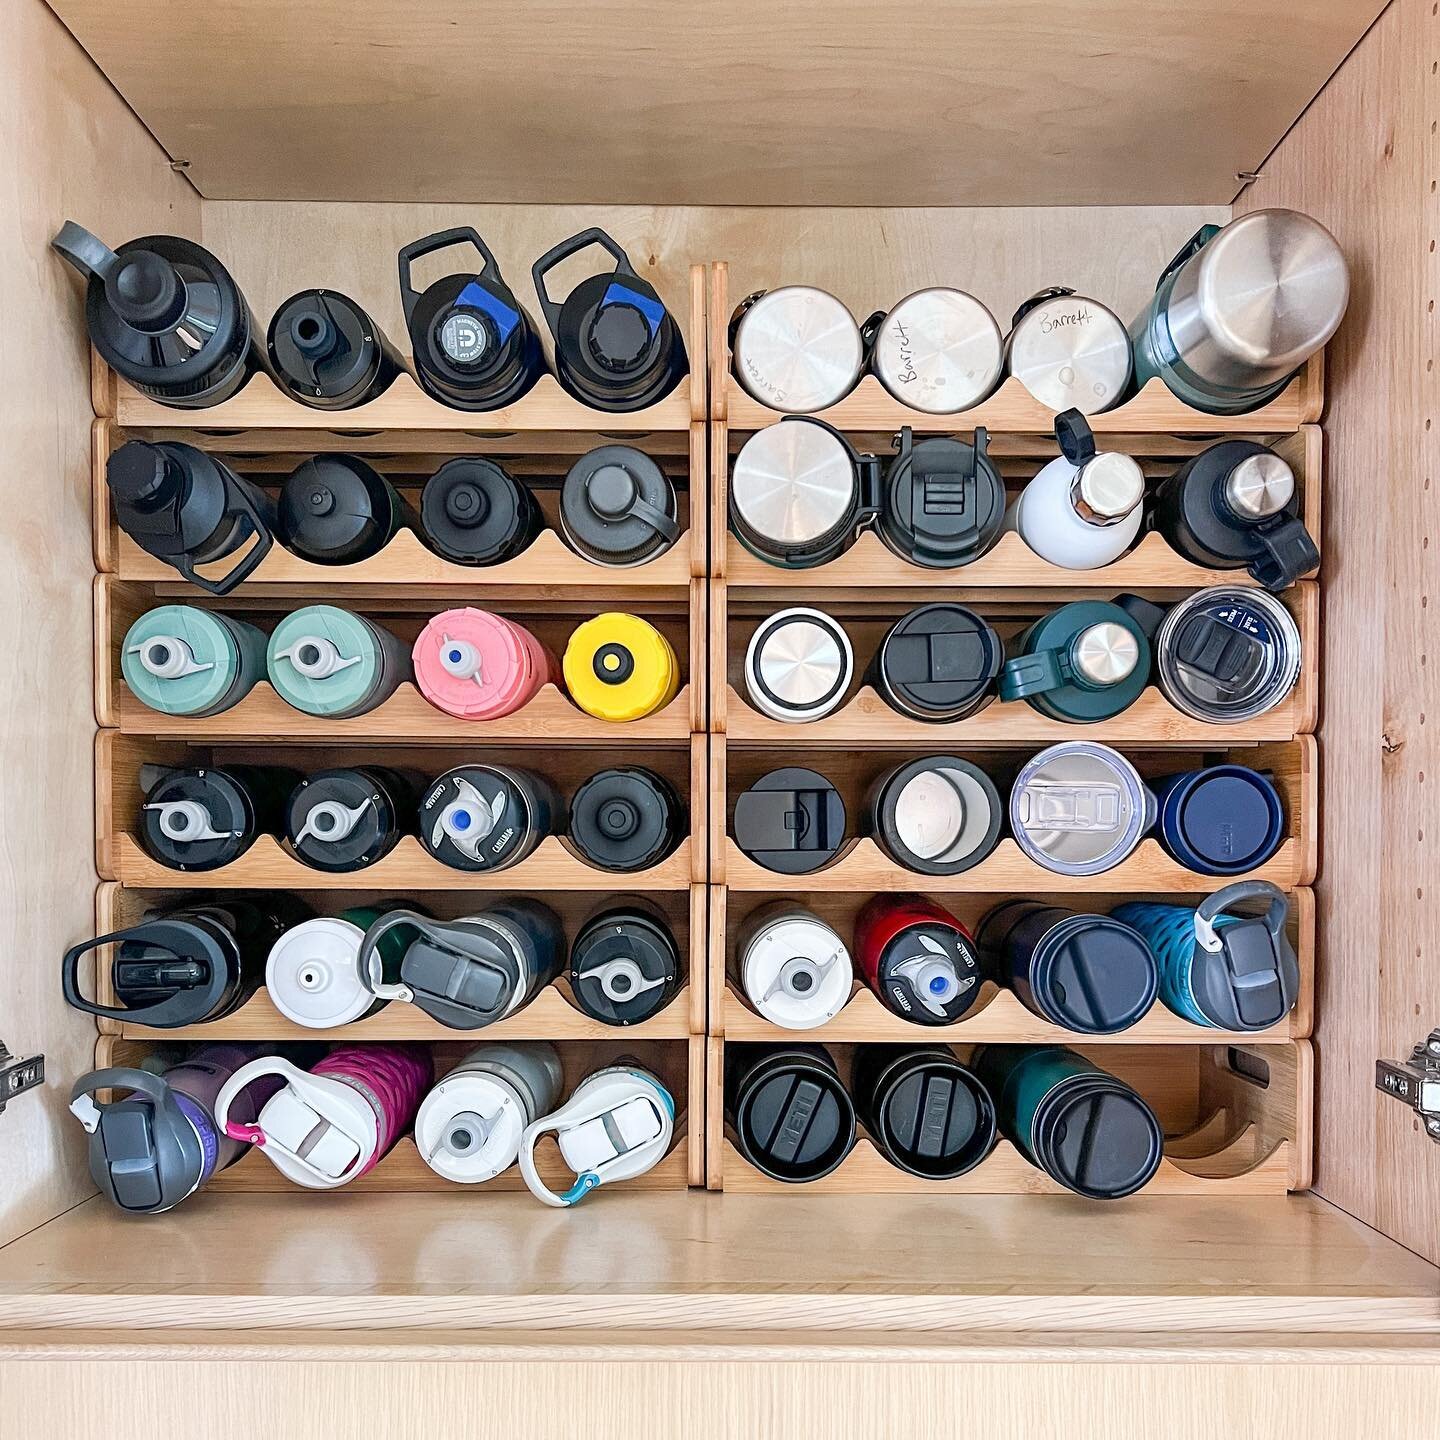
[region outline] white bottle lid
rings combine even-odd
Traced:
[[[276,658],[287,660],[299,675],[312,680],[329,678],[339,672],[361,663],[362,656],[343,657],[333,640],[324,635],[305,635],[296,638],[289,648],[276,652]]]
[[[742,962],[742,984],[748,998],[764,1018],[786,1029],[805,1030],[825,1024],[849,1002],[853,987],[853,968],[849,952],[838,934],[818,918],[801,912],[789,912],[762,926],[747,942]]]
[[[512,1085],[494,1073],[460,1070],[451,1073],[427,1094],[420,1107],[415,1124],[415,1139],[422,1159],[441,1177],[462,1184],[480,1183],[496,1177],[516,1162],[528,1117],[522,1097]]]
[[[376,1002],[376,997],[359,974],[358,959],[364,932],[356,925],[344,919],[327,917],[309,920],[286,931],[273,945],[266,961],[266,988],[277,1010],[294,1023],[314,1030],[341,1027],[362,1018]]]

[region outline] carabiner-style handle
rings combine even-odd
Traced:
[[[237,476],[236,492],[239,497],[246,532],[256,541],[236,565],[216,581],[199,574],[187,555],[182,555],[174,561],[175,567],[185,579],[211,594],[218,596],[226,595],[251,575],[272,549],[274,539],[268,517],[257,498],[258,492],[247,482]]]
[[[545,275],[566,259],[593,244],[598,245],[607,252],[615,263],[615,273],[637,280],[640,278],[634,270],[624,250],[604,231],[597,227],[591,227],[561,242],[537,260],[532,267],[532,279],[545,320],[553,338],[558,341],[558,321],[563,302],[557,304],[549,295],[545,282]]]
[[[483,274],[492,269],[499,277],[499,267],[492,253],[474,227],[461,226],[434,233],[402,247],[398,253],[399,283],[404,316],[408,327],[414,307],[420,297],[411,284],[412,262],[424,256],[457,245],[469,244],[480,254],[484,263],[477,274]]]
[[[1285,516],[1272,525],[1262,525],[1256,529],[1256,537],[1264,552],[1252,560],[1247,569],[1252,578],[1272,592],[1284,590],[1319,564],[1319,552],[1302,521],[1296,516]]]
[[[1082,466],[1097,454],[1097,447],[1092,429],[1083,413],[1079,409],[1073,408],[1057,414],[1053,426],[1056,442],[1064,458],[1077,468]]]
[[[147,940],[148,921],[136,926],[96,937],[68,950],[62,961],[62,992],[67,1004],[78,1010],[101,1018],[131,1021],[159,1028],[166,1028],[195,1022],[196,1018],[182,1002],[187,998],[183,992],[150,1007],[133,1008],[104,1006],[83,996],[80,992],[78,970],[82,957],[109,944],[119,944],[131,940]],[[170,952],[177,960],[181,958],[174,950]]]
[[[1253,900],[1267,900],[1267,907],[1263,919],[1272,937],[1281,934],[1289,911],[1285,894],[1268,881],[1243,881],[1223,887],[1204,899],[1195,911],[1194,926],[1197,943],[1208,952],[1215,953],[1223,948],[1223,942],[1214,928],[1214,919],[1237,905]]]
[[[1156,290],[1161,289],[1168,278],[1196,254],[1218,234],[1222,227],[1213,223],[1201,226],[1164,268],[1156,283]]]

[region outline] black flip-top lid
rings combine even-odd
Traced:
[[[734,815],[734,837],[739,848],[765,868],[784,874],[804,874],[828,864],[844,842],[846,821],[845,803],[832,782],[814,770],[790,766],[767,773],[737,798]]]
[[[796,1183],[817,1180],[839,1166],[855,1142],[856,1120],[853,1104],[826,1052],[816,1047],[795,1047],[765,1055],[743,1074],[736,1086],[733,1117],[741,1151],[752,1164],[775,1179]]]
[[[1155,959],[1142,937],[1134,929],[1105,915],[1071,914],[1047,930],[1033,951],[1030,970],[1032,994],[1051,1021],[1079,1033],[1108,1034],[1124,1030],[1142,1018],[1154,1003],[1159,983]]]
[[[623,1025],[644,1021],[664,1007],[676,992],[679,975],[679,951],[667,925],[640,902],[608,909],[590,918],[576,937],[570,956],[570,983],[576,999],[586,1013],[608,1024]]]
[[[285,301],[272,317],[267,334],[267,350],[279,382],[310,400],[345,396],[364,389],[382,362],[381,348],[373,321],[355,301],[338,292],[316,289],[301,291]]]
[[[477,1029],[505,1015],[525,977],[525,963],[514,940],[503,927],[479,926],[460,921],[417,923],[418,936],[408,946],[401,964],[401,981],[414,992],[414,1004],[441,1022],[456,1029]]]
[[[305,459],[285,480],[278,502],[278,537],[287,550],[318,563],[349,563],[376,553],[390,536],[396,520],[397,500],[388,482],[366,462],[352,455],[326,454]]]
[[[678,538],[675,490],[655,460],[630,446],[608,444],[581,455],[568,472],[561,491],[561,512],[565,530],[580,551],[608,564],[634,564],[661,552]]]
[[[174,1025],[199,1022],[215,1012],[239,977],[240,958],[235,938],[223,927],[219,913],[199,908],[146,918],[141,924],[130,928],[116,951],[112,967],[112,986],[118,999],[127,1009],[165,1008],[146,1017],[145,1023]]]
[[[930,437],[913,444],[908,426],[901,433],[901,449],[886,475],[888,502],[880,517],[882,532],[895,548],[918,564],[939,568],[958,567],[978,557],[992,543],[1004,519],[1005,486],[988,455],[986,430],[977,427],[974,446],[954,437]]]
[[[421,522],[427,539],[438,553],[461,564],[495,564],[516,555],[533,533],[537,522],[534,498],[498,462],[482,457],[459,457],[446,462],[429,478],[421,494]]]
[[[902,1051],[887,1060],[870,1082],[874,1087],[867,1105],[862,1101],[873,1137],[890,1162],[925,1179],[946,1179],[962,1175],[977,1166],[993,1149],[997,1131],[996,1111],[991,1095],[975,1075],[946,1050]]]
[[[643,767],[623,767],[600,771],[584,782],[575,792],[570,807],[570,838],[587,860],[601,868],[617,872],[641,871],[658,863],[675,847],[683,817],[681,802],[672,786],[662,777]]]
[[[1204,611],[1197,611],[1183,619],[1174,637],[1174,657],[1179,663],[1213,680],[1218,685],[1234,689],[1245,689],[1266,666],[1268,652],[1262,639],[1239,629]]]
[[[402,823],[402,810],[414,806],[409,782],[395,772],[366,767],[325,769],[301,781],[288,798],[285,816],[286,837],[295,853],[305,864],[331,873],[357,869],[374,862],[395,843]]]
[[[939,720],[968,711],[993,686],[1004,657],[1002,644],[992,626],[968,608],[946,601],[917,607],[899,620],[882,642],[878,662],[884,683],[907,707]]]
[[[168,772],[147,791],[141,810],[139,839],[148,853],[168,867],[183,871],[202,871],[216,868],[237,859],[253,843],[257,827],[256,800],[240,776],[203,767]]]
[[[1044,1096],[1033,1119],[1032,1134],[1037,1157],[1048,1174],[1080,1195],[1100,1199],[1122,1198],[1136,1192],[1154,1176],[1163,1157],[1163,1133],[1154,1112],[1135,1091],[1111,1076],[1092,1073],[1070,1076]]]

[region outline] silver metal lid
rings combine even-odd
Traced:
[[[1131,343],[1125,326],[1111,310],[1086,296],[1070,295],[1046,298],[1022,316],[1011,331],[1007,345],[1009,371],[1043,404],[1057,412],[1073,408],[1092,415],[1115,406],[1123,397],[1132,369]]]
[[[747,440],[734,461],[731,478],[731,502],[741,523],[758,537],[780,545],[802,545],[823,539],[845,520],[855,502],[857,478],[853,461],[843,442],[824,426],[797,420],[779,422],[756,432]]]
[[[1010,804],[1011,829],[1020,848],[1043,867],[1067,875],[1091,875],[1113,868],[1128,856],[1155,818],[1155,802],[1129,761],[1112,749],[1086,740],[1056,744],[1032,758],[1022,769],[1012,790]]]
[[[1315,219],[1290,209],[1258,210],[1230,222],[1180,269],[1165,309],[1170,337],[1186,365],[1205,380],[1239,389],[1280,382],[1329,341],[1343,317],[1349,297],[1349,272],[1343,252],[1329,231]]]
[[[908,852],[925,861],[950,864],[974,852],[986,840],[992,821],[990,795],[969,772],[941,764],[916,774],[905,784],[894,805],[894,823],[897,836]]]
[[[1238,517],[1258,520],[1276,514],[1289,504],[1295,493],[1295,477],[1292,469],[1281,457],[1268,450],[1244,459],[1238,463],[1224,482],[1224,501]]]
[[[1115,524],[1130,514],[1142,502],[1144,495],[1144,475],[1137,461],[1125,454],[1105,451],[1097,453],[1079,468],[1072,483],[1072,498],[1082,519],[1100,526]]]
[[[853,670],[853,651],[843,627],[823,612],[805,607],[778,612],[757,628],[747,649],[745,673],[747,691],[754,705],[771,718],[787,721],[809,721],[828,713],[838,705],[848,688]]]
[[[863,345],[859,326],[845,305],[826,291],[806,286],[788,286],[767,292],[754,301],[742,315],[735,330],[732,347],[735,374],[747,392],[766,406],[793,414],[820,411],[838,402],[854,387],[863,366]]]
[[[886,315],[876,335],[872,361],[874,371],[889,392],[907,406],[926,413],[956,413],[977,404],[994,390],[1003,369],[1003,338],[993,315],[979,300],[965,292],[945,287],[916,291],[896,304]]]
[[[1072,653],[1072,665],[1081,677],[1095,685],[1112,685],[1127,679],[1134,671],[1139,660],[1139,644],[1134,634],[1127,628],[1113,621],[1102,621],[1081,631],[1075,640]]]

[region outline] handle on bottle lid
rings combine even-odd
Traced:
[[[826,431],[843,446],[856,475],[858,499],[854,528],[856,536],[879,517],[883,501],[883,468],[878,457],[870,452],[859,452],[839,429],[829,422],[814,416],[787,414],[777,424],[796,423],[816,426]],[[904,427],[896,444],[903,447],[908,443],[909,427]]]
[[[1138,627],[1148,640],[1153,640],[1167,613],[1166,609],[1141,596],[1130,594],[1123,594],[1115,597],[1113,603],[1125,613]]]
[[[863,321],[859,328],[867,365],[868,365],[885,319],[889,312],[885,310],[876,310]]]
[[[91,232],[73,221],[67,220],[52,240],[51,247],[87,280],[98,278],[105,282],[120,266],[120,257]]]
[[[637,494],[629,509],[626,513],[629,518],[637,519],[661,536],[668,542],[672,543],[679,537],[680,529],[677,523],[664,511],[653,505]]]
[[[538,259],[532,267],[532,278],[545,320],[553,337],[558,341],[558,319],[563,304],[552,301],[545,284],[545,275],[566,259],[593,244],[599,246],[607,252],[615,263],[615,273],[639,280],[625,252],[612,237],[598,227],[591,227],[561,242]]]
[[[1062,688],[1072,680],[1068,665],[1068,649],[1053,648],[1019,655],[1006,661],[998,678],[998,690],[1001,701],[1012,701]]]
[[[1220,233],[1221,226],[1214,224],[1202,225],[1164,268],[1156,283],[1157,292],[1162,288],[1167,279]]]
[[[102,1018],[129,1021],[159,1028],[191,1023],[196,1019],[187,1003],[189,992],[180,992],[152,1006],[135,1008],[105,1006],[84,997],[79,988],[79,964],[84,955],[108,945],[134,940],[154,944],[151,936],[156,927],[148,922],[93,938],[68,950],[62,960],[62,994],[72,1008]],[[166,945],[155,946],[178,961],[186,959]]]
[[[1071,296],[1077,293],[1073,287],[1048,287],[1038,291],[1021,303],[1010,320],[1012,329],[1028,314],[1040,305],[1051,299]]]
[[[1250,575],[1268,590],[1276,593],[1286,588],[1319,564],[1319,551],[1301,520],[1293,516],[1281,516],[1274,525],[1264,524],[1257,528],[1255,535],[1264,552],[1253,559],[1247,568]]]
[[[213,595],[224,596],[248,578],[269,553],[273,545],[273,535],[265,517],[256,502],[251,486],[237,478],[234,484],[227,483],[227,490],[237,498],[242,520],[241,540],[253,537],[255,542],[235,565],[219,579],[211,580],[198,573],[187,554],[178,555],[173,562],[184,578]]]
[[[401,248],[398,254],[399,284],[404,316],[408,327],[415,306],[421,296],[411,285],[412,263],[419,258],[452,246],[468,244],[478,252],[484,262],[477,274],[482,275],[492,270],[498,275],[499,267],[493,255],[477,231],[471,227],[461,226],[433,233]]]
[[[1098,451],[1093,432],[1084,414],[1076,407],[1057,414],[1054,423],[1054,432],[1057,443],[1064,458],[1078,468],[1094,458]]]
[[[1279,935],[1285,924],[1288,908],[1284,893],[1268,881],[1244,881],[1227,886],[1207,897],[1195,911],[1194,928],[1197,943],[1207,952],[1218,953],[1223,949],[1223,941],[1212,923],[1216,918],[1233,907],[1251,900],[1267,900],[1267,906],[1263,919],[1272,936]]]
[[[113,1067],[92,1072],[81,1077],[72,1088],[69,1107],[87,1133],[93,1134],[99,1126],[102,1108],[93,1099],[94,1094],[102,1089],[122,1090],[143,1095],[158,1107],[174,1111],[170,1120],[183,1122],[184,1116],[175,1100],[173,1090],[161,1077],[144,1070],[121,1067]]]
[[[727,334],[727,349],[733,352],[735,338],[740,324],[744,316],[768,291],[762,289],[751,293],[745,297],[736,305],[729,322]]]
[[[383,961],[379,951],[380,940],[404,923],[433,937],[430,918],[414,910],[391,910],[377,920],[366,930],[357,953],[357,967],[360,980],[377,998],[414,1003],[414,990],[401,982],[387,983],[383,977]]]

